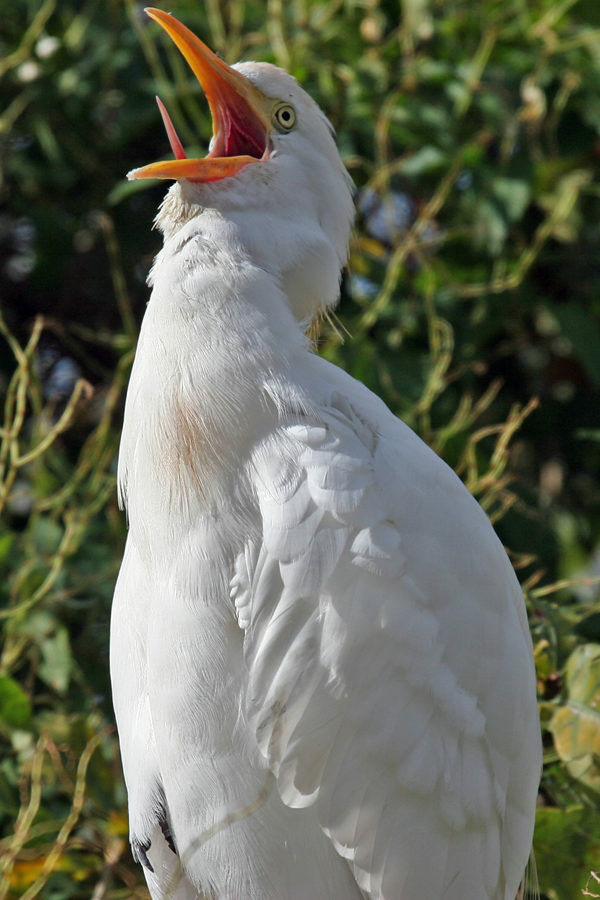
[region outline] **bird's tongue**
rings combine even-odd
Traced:
[[[185,151],[166,108],[157,95],[156,100],[168,138],[172,151],[176,159],[184,159],[188,157]]]
[[[167,13],[154,9],[146,9],[147,13],[164,28],[187,60],[203,87],[211,110],[214,134],[212,148],[207,157],[200,159],[188,159],[168,112],[161,101],[156,98],[175,159],[147,165],[128,173],[129,179],[152,178],[177,179],[184,178],[195,181],[214,181],[234,174],[247,165],[266,157],[268,142],[268,122],[265,111],[265,98],[247,79],[220,59],[188,29]]]

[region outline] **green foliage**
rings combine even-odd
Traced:
[[[171,10],[228,60],[264,58],[290,69],[328,112],[358,191],[359,215],[340,309],[344,341],[335,323],[321,323],[318,350],[372,387],[455,468],[491,516],[517,567],[528,601],[538,677],[546,760],[535,841],[541,890],[548,899],[577,897],[599,859],[598,736],[600,464],[600,16],[593,0],[403,0],[400,6],[390,0],[204,0],[180,0]],[[147,297],[144,279],[159,240],[149,227],[165,187],[125,182],[126,170],[167,155],[167,143],[152,96],[162,95],[189,154],[202,154],[211,134],[207,106],[185,65],[132,0],[113,3],[16,0],[0,21],[0,303],[0,388],[5,405],[0,437],[0,608],[4,640],[0,664],[0,898],[146,897],[142,874],[128,856],[125,802],[109,696],[107,646],[109,606],[126,528],[115,500],[115,461],[123,397],[138,326]]]
[[[569,657],[566,670],[567,703],[556,710],[551,721],[551,729],[559,756],[565,763],[570,774],[588,788],[596,793],[600,793],[600,645],[586,644],[576,648]]]
[[[0,678],[0,723],[6,730],[17,729],[27,725],[31,718],[31,705],[29,697],[17,682],[12,678],[5,676]]]
[[[596,870],[600,847],[600,815],[597,811],[577,805],[563,809],[545,807],[539,810],[536,820],[535,851],[539,860],[538,867],[540,890],[551,900],[567,900],[581,896],[583,890],[590,880],[590,872]],[[597,894],[593,881],[589,886],[590,896]]]

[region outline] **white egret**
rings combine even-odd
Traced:
[[[514,900],[530,851],[540,767],[540,741],[531,643],[522,595],[509,561],[486,516],[455,474],[365,387],[312,352],[304,330],[312,315],[335,304],[353,216],[351,185],[324,114],[291,76],[272,65],[248,62],[229,67],[171,15],[152,8],[148,12],[172,38],[205,88],[215,133],[206,159],[188,159],[165,109],[161,110],[176,159],[136,169],[129,177],[174,179],[156,220],[165,240],[149,277],[152,287],[128,390],[119,462],[120,493],[129,515],[129,534],[112,610],[111,660],[114,700],[128,792],[132,848],[145,869],[152,897],[248,900],[346,900],[363,897],[391,900]]]

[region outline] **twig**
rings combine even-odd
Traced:
[[[29,58],[33,47],[39,37],[42,33],[46,23],[54,11],[56,4],[56,0],[45,0],[25,32],[18,48],[0,60],[0,79],[10,70],[16,67]]]
[[[51,851],[45,858],[40,875],[22,896],[20,900],[33,900],[44,886],[64,850],[71,832],[75,826],[82,810],[85,796],[87,770],[92,756],[94,752],[108,733],[108,728],[93,736],[87,743],[81,755],[78,765],[75,785],[70,812],[64,821]]]

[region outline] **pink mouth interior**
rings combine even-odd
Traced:
[[[262,158],[266,150],[267,138],[265,129],[254,115],[245,101],[241,100],[234,109],[224,104],[219,104],[218,127],[215,144],[209,156],[238,156],[247,155],[258,159]]]
[[[263,159],[267,150],[267,133],[264,126],[253,112],[249,104],[241,97],[236,97],[234,101],[229,96],[227,103],[219,97],[216,101],[216,116],[213,114],[216,137],[213,148],[208,155],[209,158],[223,157],[250,156],[257,160]],[[176,159],[185,159],[187,156],[167,110],[160,98],[156,97],[158,106],[172,151]]]

